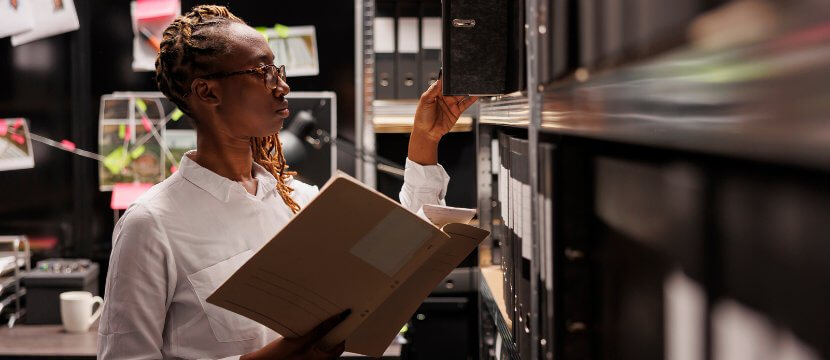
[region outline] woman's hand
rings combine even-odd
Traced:
[[[442,79],[439,80],[432,84],[428,90],[421,95],[415,114],[414,124],[410,139],[408,156],[411,160],[424,165],[437,164],[437,147],[439,140],[452,129],[462,113],[479,98],[475,96],[442,96]]]
[[[239,360],[247,360],[270,359],[276,360],[325,359],[338,359],[345,349],[345,341],[339,344],[330,349],[325,349],[320,341],[326,334],[348,317],[352,311],[348,310],[324,321],[307,334],[298,338],[290,339],[282,337],[275,340],[256,352],[244,355]]]

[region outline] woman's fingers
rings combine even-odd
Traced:
[[[444,98],[438,98],[438,102],[440,105],[444,113],[452,117],[454,118],[452,119],[457,119],[460,114],[460,112],[457,116],[456,113],[452,111],[452,109],[444,100]]]
[[[462,112],[469,108],[471,105],[477,101],[479,97],[477,96],[468,96],[457,103],[459,104],[460,112]]]
[[[441,83],[440,79],[433,83],[421,96],[421,101],[426,103],[430,103],[434,102],[437,97],[441,95]]]

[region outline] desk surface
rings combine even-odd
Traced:
[[[97,323],[87,333],[68,333],[64,331],[61,325],[26,325],[20,324],[10,329],[5,326],[0,327],[0,356],[18,355],[37,356],[84,356],[95,357],[97,348],[97,331],[92,329],[97,329]]]
[[[0,357],[17,356],[21,355],[32,356],[86,357],[95,358],[97,349],[97,323],[92,326],[90,331],[78,334],[65,332],[61,325],[30,325],[20,324],[10,329],[5,326],[0,327]],[[384,353],[383,358],[399,358],[401,350],[401,346],[393,342]],[[364,356],[351,353],[344,353],[341,357],[362,357]]]

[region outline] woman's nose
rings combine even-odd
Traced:
[[[278,78],[278,83],[276,88],[273,91],[275,97],[285,96],[286,95],[290,93],[290,87],[285,80],[279,79]]]

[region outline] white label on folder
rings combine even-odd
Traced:
[[[546,258],[545,269],[545,274],[552,274],[553,256],[553,223],[552,200],[551,198],[545,196],[543,201],[544,211],[542,212],[543,216],[543,220],[546,237],[542,239],[546,244],[546,249],[543,256]],[[551,276],[547,276],[546,281],[545,280],[547,290],[552,291],[553,280]]]
[[[704,358],[704,348],[706,329],[705,321],[707,314],[705,292],[699,284],[677,269],[664,279],[664,335],[666,350],[665,359],[672,360],[698,360]],[[736,355],[741,354],[749,354],[746,350],[751,348],[741,348]],[[762,358],[764,354],[757,354]]]
[[[419,49],[419,45],[418,18],[414,17],[403,17],[398,19],[398,53],[418,53]]]
[[[495,355],[496,359],[502,359],[501,353],[502,351],[502,343],[503,341],[501,335],[498,330],[497,328],[496,330],[495,351]]]
[[[442,32],[441,17],[426,17],[422,19],[422,49],[442,49]]]
[[[498,182],[499,200],[500,204],[501,216],[503,222],[507,222],[507,206],[508,208],[507,195],[508,183],[507,170],[504,166],[500,165]]]
[[[388,275],[392,277],[408,262],[411,257],[432,235],[428,225],[410,220],[411,214],[401,208],[393,208],[381,221],[350,249],[350,253]]]
[[[521,238],[523,237],[523,228],[521,225],[522,217],[521,200],[521,183],[517,179],[513,178],[511,180],[512,184],[511,191],[512,205],[511,205],[513,216],[512,228],[513,228],[515,233]]]
[[[388,17],[375,17],[373,25],[374,43],[373,45],[375,53],[395,53],[395,40],[394,36],[395,32],[395,27],[394,18]]]
[[[509,183],[508,194],[509,201],[508,210],[508,215],[509,219],[508,223],[508,227],[516,233],[518,234],[515,228],[516,216],[517,216],[515,208],[516,208],[516,183],[515,179],[511,176],[511,172],[508,168]]]
[[[537,193],[537,210],[539,218],[539,234],[540,238],[538,243],[540,256],[539,257],[540,280],[544,283],[546,283],[546,279],[547,259],[546,255],[548,251],[546,239],[547,239],[545,223],[546,216],[544,208],[545,201],[543,193],[541,191]]]
[[[527,184],[520,183],[521,195],[522,202],[521,206],[522,220],[518,226],[522,228],[521,232],[522,234],[522,256],[527,259],[532,259],[532,244],[533,240],[531,214],[531,187]]]
[[[499,150],[499,144],[497,139],[491,139],[491,174],[495,175],[499,174],[500,157]]]

